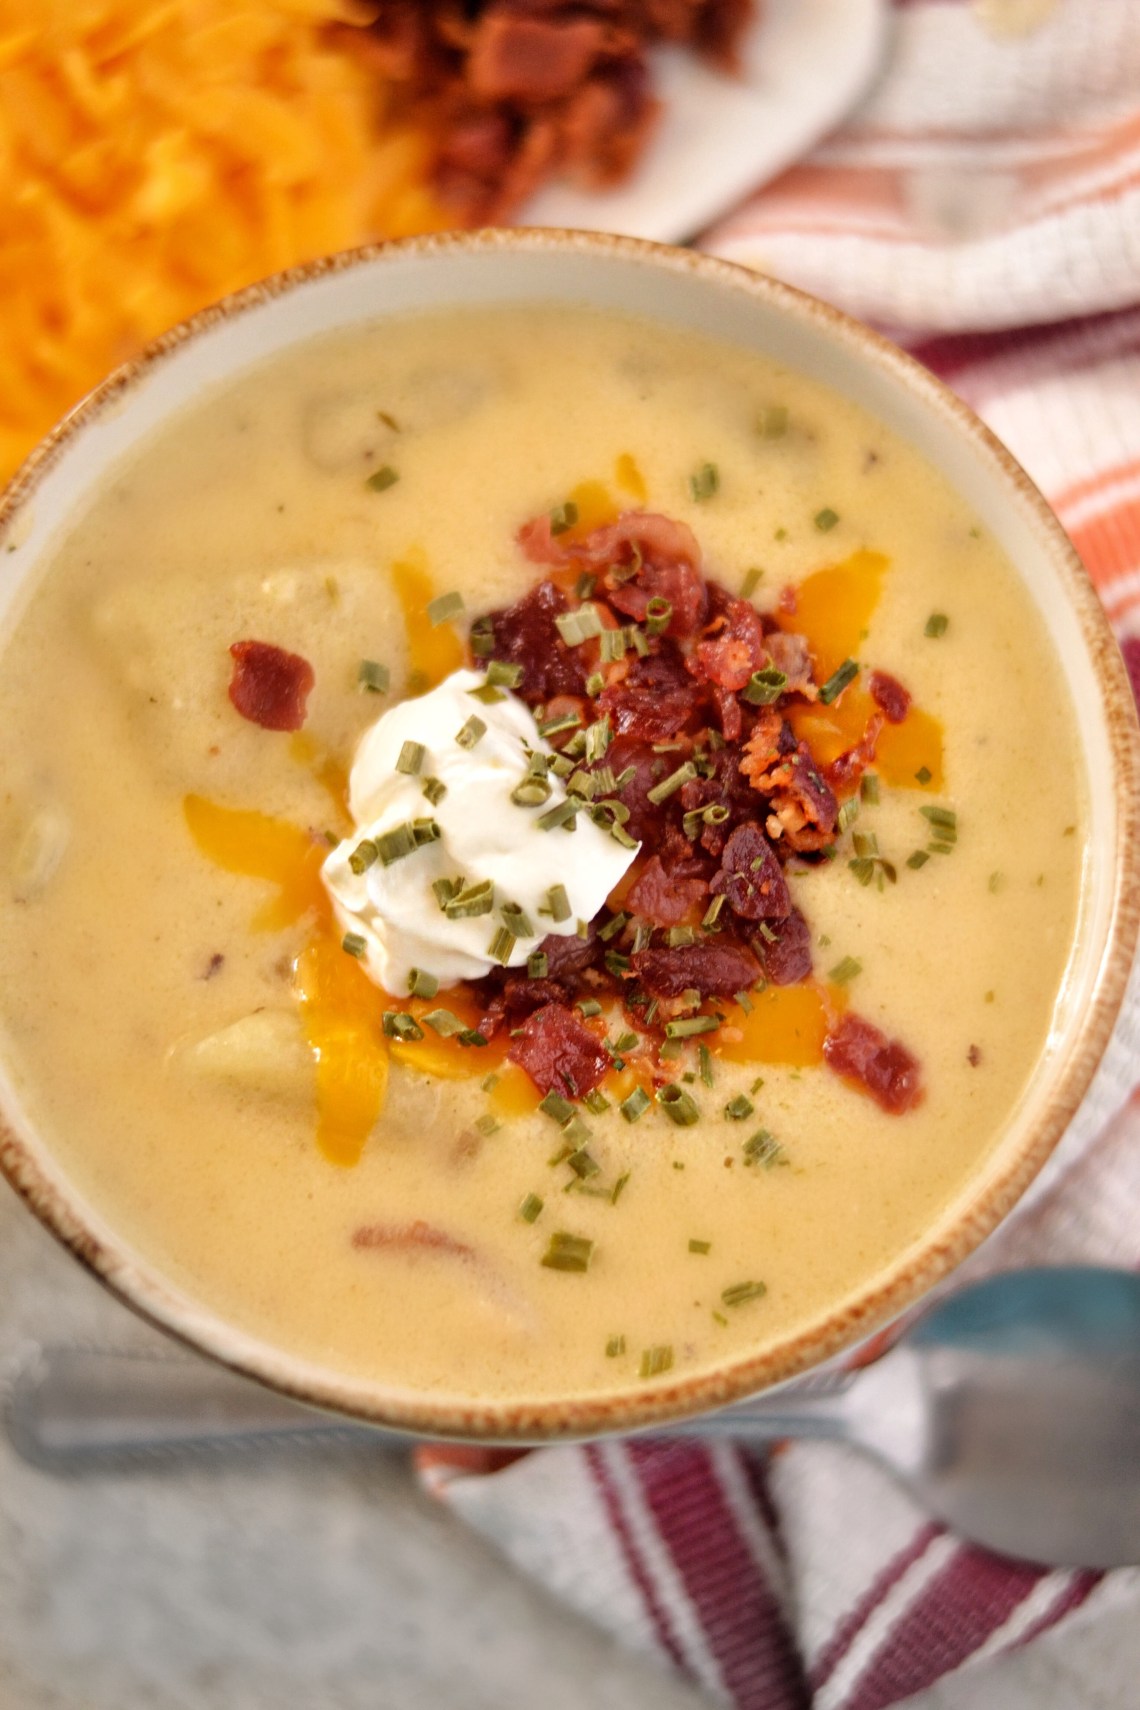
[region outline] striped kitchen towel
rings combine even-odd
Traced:
[[[960,393],[1005,441],[1049,497],[1085,560],[1123,645],[1134,686],[1140,695],[1140,5],[1117,0],[896,0],[892,57],[880,86],[848,127],[708,234],[705,247],[798,284],[884,326]],[[961,1545],[874,1467],[838,1446],[791,1444],[767,1458],[730,1446],[651,1445],[617,1441],[503,1457],[422,1450],[424,1478],[521,1568],[632,1646],[658,1657],[737,1710],[885,1710],[955,1670],[980,1664],[1116,1605],[1140,1610],[1140,1571],[1050,1573]],[[959,1274],[959,1280],[1016,1265],[1081,1261],[1140,1267],[1140,1001],[1134,996],[1092,1096],[1025,1207]]]

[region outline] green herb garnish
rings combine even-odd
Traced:
[[[692,1126],[698,1122],[700,1113],[699,1109],[691,1095],[681,1086],[676,1083],[668,1083],[657,1091],[656,1098],[658,1103],[673,1122],[679,1126]]]
[[[584,603],[579,609],[558,614],[555,619],[555,624],[563,641],[569,646],[576,646],[600,636],[604,627],[597,607],[590,603]]]
[[[755,1166],[769,1168],[782,1161],[782,1147],[768,1129],[761,1128],[744,1143],[743,1153],[746,1166]]]
[[[613,1358],[623,1356],[626,1350],[626,1341],[624,1335],[611,1336],[607,1341],[605,1352],[607,1358]]]
[[[487,953],[493,960],[504,966],[508,964],[517,942],[515,935],[504,926],[497,929],[488,948]]]
[[[698,776],[697,766],[691,761],[687,761],[661,782],[647,792],[647,799],[655,805],[660,805],[688,782]]]
[[[665,1373],[672,1368],[674,1361],[674,1353],[671,1345],[658,1345],[645,1350],[642,1354],[638,1373],[643,1380]]]
[[[878,805],[880,801],[880,785],[879,778],[876,773],[868,772],[863,775],[860,784],[860,795],[862,800],[869,805]]]
[[[924,764],[915,774],[916,781],[924,786],[931,782],[933,774]]]
[[[518,1215],[525,1223],[533,1224],[541,1213],[544,1203],[541,1197],[530,1191],[519,1204]]]
[[[396,764],[397,773],[408,775],[418,775],[422,767],[426,752],[424,745],[414,741],[408,740],[403,743]]]
[[[948,629],[949,619],[946,614],[937,612],[931,614],[927,620],[924,630],[924,635],[928,638],[936,639],[944,635]]]
[[[828,978],[838,984],[845,984],[857,976],[862,970],[862,964],[857,959],[846,956],[829,971]]]
[[[382,1014],[382,1030],[385,1036],[405,1042],[414,1042],[424,1039],[423,1031],[413,1016],[407,1012],[395,1012],[389,1011]]]
[[[714,1031],[722,1024],[719,1017],[702,1015],[694,1017],[670,1021],[666,1025],[665,1032],[667,1038],[687,1038]]]
[[[757,430],[761,437],[768,439],[782,438],[786,433],[788,424],[788,411],[785,405],[769,405],[760,410],[757,420]]]
[[[662,597],[656,596],[648,601],[646,609],[646,629],[650,636],[661,636],[667,631],[673,615],[673,608],[670,602]]]
[[[754,1105],[744,1094],[738,1094],[724,1106],[724,1117],[730,1120],[745,1120],[754,1113]]]
[[[549,959],[547,953],[541,950],[535,950],[527,957],[527,974],[530,979],[545,979],[549,971]]]
[[[487,682],[492,685],[516,689],[522,682],[525,673],[523,665],[499,660],[490,660],[486,669]]]
[[[854,679],[858,675],[859,665],[849,657],[837,669],[818,691],[821,704],[830,705]]]
[[[707,1255],[711,1250],[711,1241],[690,1238],[688,1242],[688,1252],[701,1255]]]
[[[465,607],[463,596],[458,591],[452,591],[430,601],[427,607],[427,614],[429,621],[433,627],[455,620],[463,614]]]
[[[423,970],[413,967],[408,975],[407,989],[411,995],[431,1000],[437,993],[439,988],[439,982],[437,977]]]
[[[342,950],[355,958],[363,957],[367,949],[367,941],[362,935],[350,932],[345,934],[342,940]]]
[[[620,1103],[620,1109],[623,1116],[630,1123],[636,1122],[650,1106],[651,1100],[642,1087],[638,1086]]]
[[[465,1031],[465,1023],[449,1009],[439,1008],[425,1014],[422,1018],[423,1022],[441,1037],[452,1037]]]
[[[772,665],[753,673],[748,683],[742,692],[745,700],[754,705],[768,705],[774,703],[785,690],[787,683],[787,676]]]
[[[494,889],[492,880],[485,880],[474,884],[464,886],[443,905],[443,910],[449,919],[455,920],[480,917],[491,912],[494,905]]]
[[[379,856],[377,844],[369,839],[364,839],[354,848],[349,857],[349,864],[351,872],[358,876],[362,874],[375,863]]]
[[[443,800],[447,793],[447,786],[440,780],[432,775],[423,780],[421,792],[431,805],[437,805]]]
[[[573,826],[581,802],[576,798],[569,796],[538,817],[535,823],[540,831],[548,832],[560,827]]]
[[[553,509],[550,513],[551,534],[557,536],[566,532],[577,523],[579,515],[578,508],[575,502],[567,501]]]
[[[359,663],[357,680],[360,691],[381,694],[387,693],[390,683],[390,672],[387,666],[374,660],[364,659]]]
[[[365,483],[367,488],[378,493],[385,491],[395,484],[399,479],[399,475],[391,466],[385,465],[367,477]]]
[[[734,1307],[762,1297],[767,1293],[767,1286],[763,1282],[752,1281],[735,1284],[723,1290],[721,1296],[722,1303],[729,1307]]]
[[[472,750],[487,732],[487,725],[476,715],[472,715],[455,735],[456,744],[465,750]]]
[[[923,850],[915,850],[908,858],[906,863],[907,867],[913,870],[917,870],[924,866],[929,859],[929,854]]]
[[[828,532],[840,521],[838,513],[829,507],[826,507],[817,512],[813,520],[817,529],[822,532]]]
[[[551,1235],[549,1246],[541,1261],[544,1267],[567,1272],[587,1272],[593,1254],[594,1244],[592,1240],[561,1231]]]
[[[476,620],[472,626],[469,639],[472,651],[476,657],[487,658],[492,653],[495,644],[492,621],[489,616],[482,616]]]

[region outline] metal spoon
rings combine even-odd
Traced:
[[[1101,1268],[1061,1268],[1004,1273],[941,1300],[882,1360],[855,1372],[824,1373],[799,1385],[649,1435],[767,1441],[790,1436],[840,1440],[868,1452],[900,1478],[922,1504],[962,1537],[1008,1554],[1050,1564],[1095,1567],[1140,1563],[1140,1276]],[[13,1444],[24,1457],[56,1471],[77,1472],[147,1459],[158,1453],[289,1442],[321,1445],[405,1446],[408,1439],[316,1412],[209,1364],[49,1349],[17,1376],[8,1394],[7,1425]]]

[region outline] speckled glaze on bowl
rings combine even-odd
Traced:
[[[194,1347],[305,1402],[404,1431],[493,1441],[532,1441],[629,1429],[715,1408],[797,1375],[887,1324],[946,1276],[1005,1217],[1040,1168],[1074,1114],[1110,1037],[1131,965],[1140,914],[1140,737],[1125,669],[1089,580],[1054,516],[1019,466],[964,405],[909,357],[844,315],[775,281],[695,253],[591,234],[536,230],[438,236],[337,256],[273,278],[221,303],[174,330],[110,377],[47,437],[0,500],[0,635],[10,627],[34,584],[38,566],[110,466],[204,390],[299,340],[412,309],[567,300],[631,313],[759,349],[846,394],[909,440],[959,491],[1009,556],[1039,609],[1069,674],[1089,801],[1090,837],[1077,946],[1059,1002],[1050,1052],[993,1149],[967,1186],[914,1245],[870,1282],[774,1345],[673,1382],[535,1402],[424,1394],[336,1374],[238,1329],[175,1286],[84,1200],[27,1119],[0,1065],[0,1166],[45,1225],[126,1303]]]

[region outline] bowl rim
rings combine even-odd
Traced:
[[[1007,1215],[1052,1152],[1076,1112],[1111,1037],[1131,971],[1140,923],[1140,729],[1124,662],[1088,573],[1045,498],[1008,450],[959,397],[905,351],[843,311],[781,281],[704,253],[611,234],[548,228],[489,228],[481,231],[436,233],[342,251],[274,274],[218,301],[169,329],[100,382],[42,439],[0,494],[0,534],[9,528],[72,441],[175,353],[212,329],[327,276],[407,257],[442,260],[457,254],[560,252],[619,259],[697,278],[762,301],[806,325],[813,320],[862,359],[951,420],[1026,512],[1053,562],[1096,669],[1101,690],[1117,816],[1106,939],[1088,1005],[1077,1021],[1047,1107],[1007,1157],[1000,1142],[979,1170],[987,1173],[911,1245],[911,1249],[815,1321],[760,1350],[644,1390],[627,1387],[585,1397],[486,1401],[390,1389],[378,1381],[327,1371],[236,1327],[215,1310],[176,1291],[153,1261],[136,1260],[94,1229],[72,1193],[51,1178],[0,1109],[0,1170],[38,1218],[112,1294],[158,1328],[231,1369],[311,1406],[346,1414],[392,1431],[494,1443],[541,1442],[638,1429],[722,1407],[816,1367],[899,1317],[973,1251]]]

